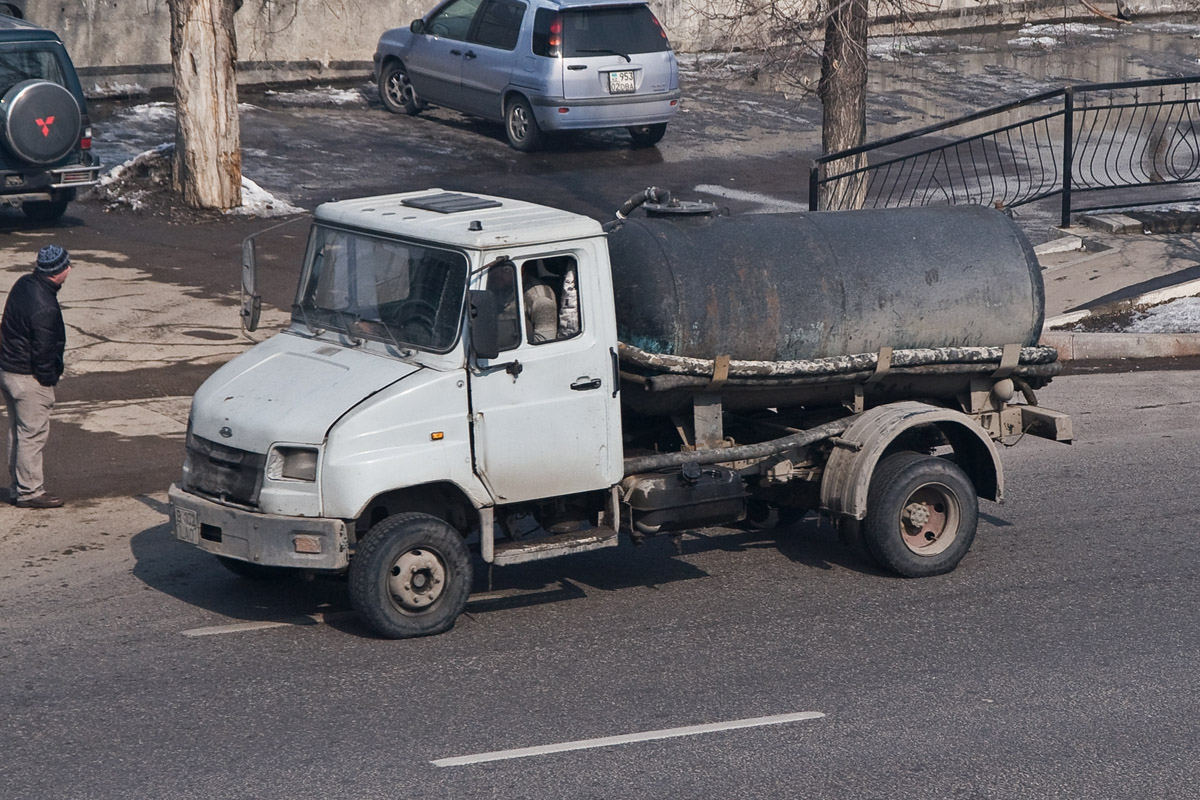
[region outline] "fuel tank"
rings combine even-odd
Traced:
[[[1030,242],[1010,218],[998,211],[976,206],[723,216],[631,218],[609,235],[619,339],[651,353],[710,359],[725,354],[736,360],[804,360],[874,352],[886,346],[898,349],[1035,344],[1041,333],[1044,311],[1044,289],[1040,268]]]

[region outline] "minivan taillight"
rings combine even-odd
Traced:
[[[80,141],[80,148],[83,150],[90,150],[92,143],[92,131],[90,127],[87,127],[83,129]]]
[[[558,57],[562,55],[563,29],[562,18],[560,14],[555,14],[551,21],[548,39],[548,55],[551,57]]]

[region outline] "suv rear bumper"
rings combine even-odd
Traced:
[[[98,163],[90,165],[71,165],[38,170],[0,170],[0,204],[19,205],[25,202],[45,201],[58,199],[63,193],[82,187],[92,186],[98,183],[102,166]]]
[[[681,91],[673,91],[643,96],[619,95],[597,98],[569,100],[559,97],[531,97],[530,101],[539,125],[543,130],[552,131],[634,126],[670,122],[678,111]],[[568,109],[565,113],[559,110]]]

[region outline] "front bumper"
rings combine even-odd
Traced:
[[[317,570],[343,570],[349,565],[349,525],[342,519],[299,517],[272,515],[220,504],[192,494],[173,484],[167,494],[171,505],[175,538],[214,554],[262,565]]]

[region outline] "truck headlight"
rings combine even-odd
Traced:
[[[282,446],[272,448],[268,455],[266,466],[266,477],[271,480],[278,480],[285,479],[312,482],[316,480],[318,459],[318,450],[314,448]]]

